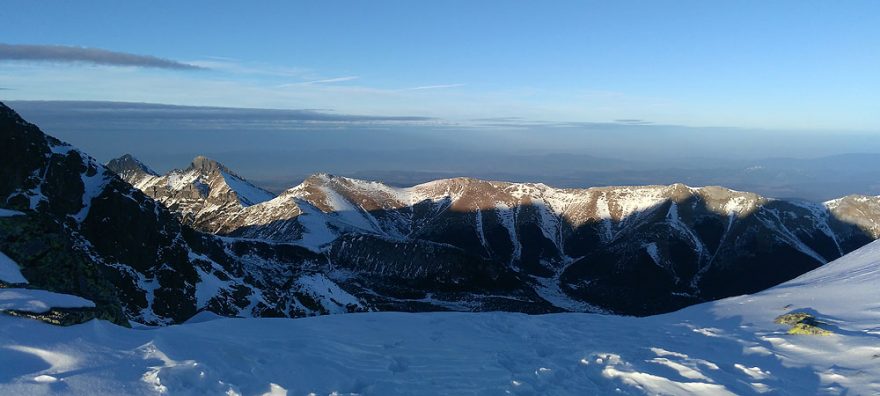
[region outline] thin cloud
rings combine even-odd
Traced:
[[[294,83],[283,84],[278,86],[279,88],[308,85],[324,84],[341,82],[350,81],[354,80],[359,79],[359,76],[345,76],[343,77],[339,77],[326,79],[316,80]]]
[[[652,122],[640,119],[618,119],[613,121],[616,123],[630,125],[648,125],[653,124]]]
[[[330,109],[288,109],[188,106],[148,103],[100,101],[9,101],[8,103],[18,110],[27,113],[39,114],[42,119],[53,120],[76,119],[88,125],[89,120],[99,119],[105,121],[113,120],[108,125],[115,123],[142,123],[148,120],[153,120],[157,123],[177,123],[191,129],[245,129],[252,127],[283,129],[298,125],[389,124],[434,122],[436,118],[421,116],[403,116],[363,115],[338,113]]]
[[[460,87],[466,84],[456,83],[458,84],[446,84],[434,85],[420,86],[408,88],[403,89],[403,91],[412,91],[423,90],[440,89]]]
[[[195,70],[204,69],[204,67],[148,55],[142,55],[91,48],[55,45],[28,45],[6,44],[0,43],[0,60],[48,62],[64,62],[68,63],[81,62],[103,65],[124,66],[185,70]]]
[[[189,63],[193,65],[212,70],[237,74],[243,74],[260,75],[278,77],[301,78],[311,72],[311,70],[303,68],[280,66],[256,62],[243,62],[233,58],[229,58],[210,56],[204,60],[190,61]]]

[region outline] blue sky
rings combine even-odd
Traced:
[[[880,2],[872,1],[651,1],[563,2],[516,1],[186,2],[59,2],[5,1],[6,17],[0,27],[0,44],[76,46],[157,57],[203,68],[193,69],[106,65],[56,60],[0,60],[0,98],[133,101],[175,104],[296,109],[325,109],[354,114],[428,116],[458,122],[487,117],[521,117],[528,120],[597,122],[634,119],[663,124],[784,129],[880,131]]]

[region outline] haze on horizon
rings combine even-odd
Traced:
[[[842,5],[814,1],[744,2],[555,2],[552,8],[537,2],[476,2],[410,3],[398,1],[232,4],[206,2],[131,4],[106,1],[89,4],[12,1],[16,14],[0,27],[0,98],[47,131],[104,160],[131,152],[161,172],[186,165],[195,154],[212,156],[274,191],[293,185],[310,173],[324,171],[403,184],[460,175],[570,186],[661,183],[720,184],[776,196],[794,196],[817,200],[852,193],[880,194],[875,179],[880,148],[880,26],[864,16],[878,14],[880,3],[856,0]]]

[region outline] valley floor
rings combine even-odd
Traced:
[[[691,307],[675,313],[645,318],[620,317],[590,314],[559,314],[536,316],[507,313],[375,313],[334,315],[301,319],[221,319],[205,315],[179,326],[127,329],[97,320],[71,327],[57,327],[32,320],[0,315],[0,394],[72,393],[77,394],[319,394],[469,394],[480,395],[535,394],[880,394],[880,294],[876,286],[880,280],[880,243],[874,243],[794,280],[764,292]],[[787,335],[788,326],[773,323],[778,315],[794,311],[812,313],[831,336]]]

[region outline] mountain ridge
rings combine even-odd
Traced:
[[[121,323],[135,322],[156,325],[179,323],[203,310],[226,316],[296,316],[361,311],[500,310],[533,313],[584,311],[642,315],[666,312],[699,302],[760,290],[793,278],[876,238],[876,197],[846,197],[826,205],[765,199],[757,195],[715,187],[692,188],[682,185],[561,190],[538,183],[492,182],[469,178],[445,179],[404,188],[319,173],[274,198],[256,203],[239,200],[250,184],[220,164],[203,158],[165,176],[151,175],[148,167],[132,159],[124,169],[144,177],[133,186],[80,150],[47,135],[3,105],[0,110],[0,174],[0,206],[25,214],[0,218],[0,250],[19,265],[31,286],[76,295],[95,302],[94,315]],[[865,218],[857,225],[847,217]]]
[[[107,168],[121,176],[124,180],[153,197],[161,197],[164,204],[176,212],[181,214],[184,222],[209,230],[221,212],[234,210],[253,205],[274,198],[274,194],[264,190],[248,182],[220,163],[204,156],[196,156],[186,168],[173,170],[164,175],[158,175],[140,161],[128,154],[107,162]]]
[[[379,259],[371,262],[363,257],[394,257],[388,248],[356,246],[362,239],[345,237],[363,235],[375,245],[382,239],[399,243],[432,242],[454,247],[472,255],[499,262],[530,278],[531,287],[558,306],[579,306],[586,304],[625,313],[648,314],[699,301],[758,291],[801,274],[879,237],[880,197],[850,196],[822,203],[768,198],[718,186],[691,187],[680,183],[669,185],[592,187],[584,189],[556,188],[540,183],[511,183],[463,177],[442,179],[404,188],[318,172],[272,199],[225,214],[212,232],[233,237],[296,244],[327,255],[339,265],[355,268],[384,268]],[[627,293],[664,301],[650,306],[624,304]],[[638,278],[659,278],[661,286],[638,287]],[[751,267],[761,280],[753,281],[739,266]],[[779,261],[792,262],[768,271],[761,269]],[[392,260],[383,263],[391,268],[399,264]],[[736,272],[735,280],[724,279]]]
[[[4,150],[0,160],[0,207],[7,213],[22,213],[14,216],[0,216],[0,250],[16,264],[31,287],[83,297],[96,304],[86,312],[67,313],[52,321],[69,324],[100,317],[122,325],[133,323],[160,325],[182,323],[199,312],[208,311],[225,316],[262,317],[296,317],[334,313],[386,310],[407,311],[446,310],[503,310],[537,313],[560,311],[526,287],[520,276],[495,263],[474,257],[449,246],[431,246],[458,257],[458,266],[432,272],[438,276],[429,280],[404,276],[410,273],[388,274],[350,269],[332,263],[327,255],[293,245],[218,236],[200,232],[182,223],[179,215],[130,184],[83,152],[42,132],[37,126],[27,122],[0,102],[0,146]]]

